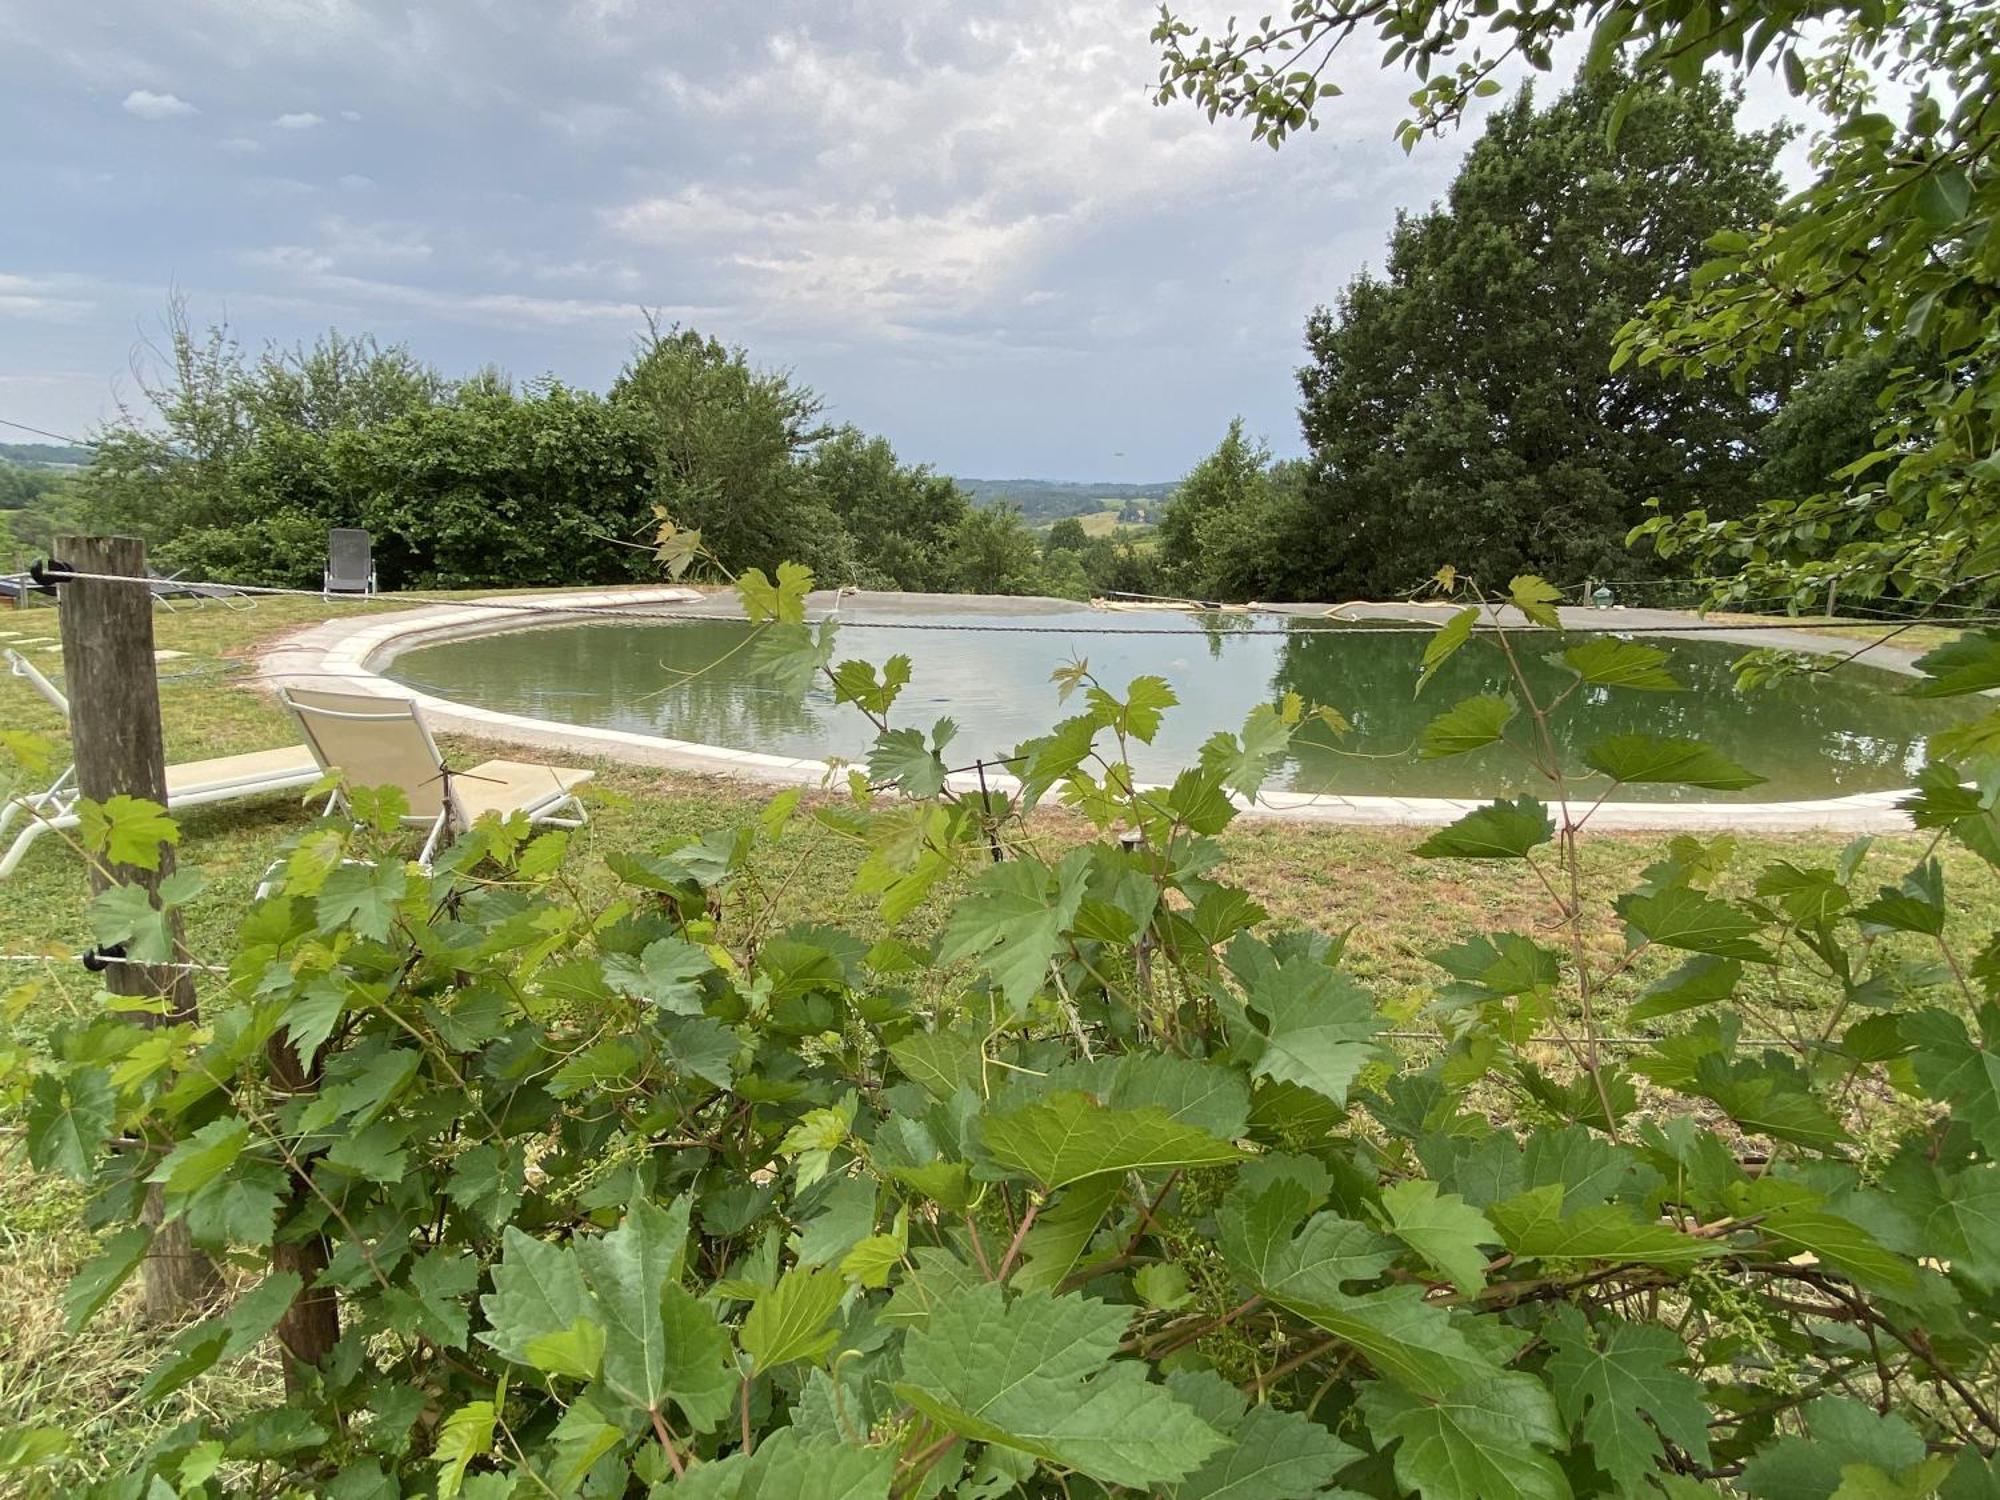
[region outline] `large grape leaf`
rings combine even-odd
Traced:
[[[502,1258],[492,1268],[493,1291],[480,1300],[489,1327],[477,1336],[506,1358],[524,1364],[539,1364],[531,1354],[540,1340],[571,1332],[579,1319],[596,1320],[597,1308],[573,1249],[534,1238],[511,1225],[505,1230]]]
[[[1245,1133],[1249,1110],[1249,1090],[1240,1071],[1209,1061],[1145,1052],[1124,1054],[1109,1065],[1108,1091],[1099,1095],[1113,1108],[1158,1107],[1179,1123],[1193,1125],[1223,1139],[1234,1139]]]
[[[940,719],[936,746],[927,745],[923,732],[913,726],[880,731],[868,756],[869,777],[878,784],[898,784],[907,795],[919,798],[935,797],[945,786],[948,769],[940,755],[944,746],[955,734],[956,726],[948,719]]]
[[[1100,1173],[1219,1164],[1239,1158],[1239,1148],[1194,1125],[1182,1123],[1157,1105],[1128,1110],[1107,1108],[1080,1091],[1062,1091],[1009,1112],[986,1115],[979,1126],[986,1151],[1001,1166],[1023,1173],[1052,1190]]]
[[[1298,1181],[1280,1178],[1255,1191],[1233,1191],[1217,1210],[1218,1243],[1229,1265],[1274,1301],[1332,1301],[1344,1294],[1346,1283],[1378,1278],[1396,1258],[1397,1244],[1369,1226],[1329,1212],[1316,1214],[1300,1228],[1300,1221],[1311,1199]]]
[[[1253,1066],[1253,1075],[1300,1084],[1344,1106],[1354,1077],[1377,1055],[1371,1038],[1379,1026],[1371,997],[1348,977],[1303,953],[1253,975],[1246,996],[1249,1005],[1262,1019],[1263,1046]]]
[[[1235,1441],[1170,1491],[1171,1500],[1304,1500],[1321,1495],[1333,1476],[1363,1455],[1309,1418],[1262,1403],[1246,1411],[1245,1396],[1210,1370],[1179,1372],[1167,1378],[1167,1388],[1203,1420]]]
[[[79,1068],[64,1076],[48,1073],[37,1076],[31,1089],[26,1113],[27,1147],[30,1164],[38,1170],[59,1172],[83,1184],[92,1181],[96,1158],[110,1136],[117,1112],[117,1097],[108,1072],[101,1067]]]
[[[777,1430],[758,1442],[751,1454],[737,1453],[719,1461],[699,1464],[684,1478],[658,1491],[680,1500],[826,1500],[887,1500],[900,1451],[893,1445],[877,1448],[852,1447],[829,1435],[803,1436],[790,1426]]]
[[[1583,754],[1585,763],[1619,783],[1667,783],[1713,790],[1741,790],[1762,783],[1767,778],[1742,768],[1705,743],[1696,740],[1660,738],[1643,734],[1622,734],[1593,743]]]
[[[1694,957],[1668,975],[1652,983],[1628,1012],[1629,1019],[1636,1022],[1718,1003],[1731,997],[1742,979],[1742,961],[1703,954]]]
[[[1429,835],[1412,851],[1421,858],[1522,859],[1533,849],[1552,840],[1555,828],[1545,806],[1536,799],[1526,796],[1513,800],[1500,800],[1479,808]]]
[[[1667,653],[1659,648],[1635,641],[1621,640],[1609,635],[1599,635],[1563,651],[1560,659],[1585,681],[1598,685],[1645,691],[1684,691],[1684,686],[1666,669]]]
[[[1908,689],[1912,696],[1933,698],[1964,695],[2000,688],[2000,630],[1965,631],[1956,639],[1935,648],[1918,658],[1914,666],[1928,679]]]
[[[1511,699],[1491,694],[1482,694],[1463,700],[1434,719],[1420,731],[1417,742],[1419,759],[1446,758],[1479,749],[1498,741],[1517,709]]]
[[[675,1280],[685,1252],[686,1218],[637,1199],[620,1227],[609,1234],[575,1241],[574,1252],[597,1305],[596,1319],[606,1331],[602,1359],[603,1385],[642,1410],[659,1411],[671,1396],[698,1422],[713,1410],[717,1394],[727,1380],[728,1336],[705,1307],[680,1288]]]
[[[1866,1216],[1882,1240],[1904,1255],[1930,1257],[1949,1266],[1952,1273],[1989,1292],[2000,1285],[2000,1162],[1983,1162],[1954,1173],[1944,1170],[1920,1147],[1908,1147],[1897,1157],[1875,1187],[1863,1196],[1872,1211]]]
[[[1478,606],[1470,606],[1461,610],[1434,633],[1426,643],[1422,659],[1422,667],[1415,690],[1418,696],[1435,674],[1469,639],[1480,613]]]
[[[1593,1330],[1574,1307],[1559,1307],[1546,1335],[1554,1352],[1545,1368],[1565,1423],[1581,1428],[1599,1467],[1627,1493],[1637,1493],[1662,1456],[1662,1434],[1699,1461],[1708,1461],[1708,1412],[1703,1385],[1680,1368],[1687,1352],[1681,1340],[1665,1327],[1610,1319],[1601,1330]]]
[[[1810,1436],[1782,1436],[1762,1447],[1745,1465],[1739,1484],[1745,1494],[1763,1500],[1829,1500],[1836,1492],[1892,1496],[1919,1492],[1886,1483],[1886,1479],[1923,1461],[1927,1452],[1923,1438],[1901,1414],[1879,1414],[1858,1402],[1844,1397],[1820,1397],[1799,1408]],[[1844,1491],[1846,1480],[1863,1468],[1878,1471],[1874,1488]]]
[[[1486,1217],[1454,1194],[1441,1194],[1436,1183],[1412,1177],[1383,1190],[1382,1204],[1389,1232],[1416,1251],[1430,1265],[1443,1274],[1460,1291],[1471,1295],[1484,1285],[1488,1256],[1480,1247],[1499,1243],[1500,1237]]]
[[[1523,574],[1511,579],[1508,588],[1508,600],[1533,623],[1549,629],[1560,629],[1560,619],[1556,606],[1562,598],[1561,590],[1538,576]]]
[[[671,935],[652,942],[636,957],[614,953],[603,960],[605,982],[620,993],[650,1002],[671,1013],[686,1016],[701,1016],[701,977],[717,966],[706,950]]]
[[[103,1307],[145,1259],[152,1237],[152,1229],[138,1223],[109,1236],[103,1242],[97,1256],[83,1265],[70,1280],[61,1296],[66,1331],[74,1335]]]
[[[1570,1500],[1570,1485],[1547,1451],[1566,1446],[1554,1401],[1536,1378],[1520,1371],[1499,1371],[1432,1400],[1380,1381],[1363,1387],[1359,1400],[1372,1436],[1380,1443],[1396,1442],[1394,1465],[1397,1480],[1427,1500]]]
[[[1672,886],[1650,894],[1628,893],[1613,903],[1620,916],[1639,934],[1654,944],[1683,951],[1768,964],[1776,962],[1773,955],[1752,939],[1762,924],[1747,911],[1686,886]]]
[[[837,1268],[794,1266],[781,1277],[776,1286],[758,1298],[740,1331],[740,1341],[758,1374],[798,1360],[817,1360],[830,1349],[839,1335],[830,1325],[847,1288]]]
[[[1087,885],[1090,850],[1074,850],[1055,870],[1031,856],[992,865],[977,878],[948,921],[940,942],[940,961],[977,958],[1017,1012],[1023,1012],[1046,978],[1049,963],[1063,945],[1063,932],[1074,919]]]
[[[1000,1287],[986,1284],[952,1291],[939,1300],[925,1325],[908,1334],[896,1394],[941,1425],[976,1441],[993,1443],[1074,1469],[1107,1483],[1141,1489],[1183,1480],[1226,1446],[1227,1439],[1161,1385],[1150,1383],[1142,1361],[1112,1359],[1131,1312],[1078,1296],[1021,1295],[1009,1302]]]
[[[1488,1214],[1508,1249],[1521,1260],[1633,1261],[1664,1267],[1685,1267],[1722,1253],[1723,1247],[1712,1240],[1695,1238],[1662,1223],[1640,1221],[1624,1205],[1600,1203],[1565,1214],[1565,1190],[1559,1182],[1534,1188],[1493,1206]]]
[[[401,863],[385,862],[379,865],[345,864],[328,875],[316,899],[317,927],[323,934],[345,929],[377,942],[386,940],[407,886],[407,872]]]
[[[1166,679],[1152,675],[1142,675],[1128,682],[1126,699],[1121,701],[1101,686],[1093,686],[1086,692],[1086,700],[1098,723],[1150,744],[1161,722],[1163,710],[1179,705],[1178,697]]]
[[[1445,1308],[1426,1301],[1423,1288],[1405,1285],[1353,1295],[1346,1284],[1377,1279],[1396,1257],[1397,1244],[1373,1229],[1328,1211],[1297,1227],[1314,1199],[1298,1178],[1286,1176],[1231,1194],[1217,1212],[1219,1245],[1230,1268],[1269,1299],[1355,1347],[1376,1370],[1415,1390],[1437,1395],[1498,1368],[1490,1354],[1472,1346]]]
[[[1862,1285],[1906,1292],[1916,1285],[1916,1272],[1909,1260],[1884,1246],[1867,1228],[1839,1214],[1808,1203],[1781,1203],[1765,1212],[1757,1226],[1766,1237],[1779,1243],[1779,1255],[1789,1258],[1791,1252],[1803,1252]],[[1746,1207],[1759,1207],[1753,1188]],[[1936,1246],[1926,1248],[1926,1254],[1937,1254]]]
[[[1939,1009],[1925,1009],[1903,1017],[1901,1036],[1916,1049],[1912,1060],[1918,1079],[1931,1099],[1948,1102],[1954,1118],[1965,1123],[1988,1154],[2000,1157],[2000,1051],[1992,1044],[2000,1035],[2000,1006],[1988,1004],[1978,1011],[1979,1039],[1975,1042],[1960,1017]]]

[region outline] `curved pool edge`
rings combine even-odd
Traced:
[[[735,779],[775,787],[828,785],[837,768],[825,760],[782,756],[495,711],[426,693],[388,677],[377,668],[408,647],[520,626],[519,596],[490,607],[420,607],[403,614],[329,620],[283,637],[257,657],[256,678],[270,690],[288,686],[370,694],[416,701],[433,728],[445,733],[571,755],[586,753],[608,760]],[[1589,827],[1607,831],[1733,830],[1763,832],[1895,833],[1912,831],[1915,825],[1895,804],[1909,793],[1897,789],[1816,800],[1763,803],[1667,803],[1606,801],[1589,816]],[[1483,805],[1482,800],[1272,791],[1255,800],[1234,799],[1246,817],[1339,826],[1439,826]],[[678,587],[534,596],[540,623],[615,617],[621,608],[670,604],[730,616],[728,601]],[[1019,785],[1011,775],[989,773],[988,785],[1009,791]],[[954,791],[978,791],[975,775],[950,777]],[[1634,619],[1633,633],[1644,634],[1646,625]],[[953,596],[963,608],[970,596]]]

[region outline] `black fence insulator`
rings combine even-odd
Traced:
[[[67,581],[72,569],[65,562],[52,558],[45,562],[37,561],[30,565],[29,576],[38,591],[54,597],[59,586]]]
[[[106,970],[112,962],[124,959],[126,955],[124,944],[111,944],[100,947],[93,947],[84,951],[80,960],[84,968],[94,973],[100,973]]]

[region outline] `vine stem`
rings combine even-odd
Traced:
[[[1128,1259],[1134,1254],[1148,1229],[1156,1227],[1155,1216],[1182,1174],[1182,1168],[1173,1169],[1155,1196],[1142,1209],[1138,1223],[1121,1253],[1121,1257]]]
[[[963,1217],[970,1239],[975,1258],[983,1275],[989,1280],[994,1279],[994,1274],[975,1221],[969,1211]]]
[[[746,1375],[741,1380],[739,1402],[742,1451],[748,1457],[753,1451],[753,1437],[751,1425],[750,1400],[750,1378]]]
[[[648,1410],[658,1440],[677,1479],[685,1477],[686,1470],[685,1465],[677,1450],[663,1416],[657,1408]]]
[[[897,1494],[907,1497],[916,1493],[932,1467],[961,1440],[956,1432],[948,1432],[943,1436],[904,1460],[910,1465],[910,1471]]]
[[[1340,1340],[1335,1337],[1328,1337],[1299,1354],[1281,1363],[1268,1372],[1245,1384],[1242,1389],[1260,1399],[1269,1387],[1292,1372],[1318,1358],[1339,1344]]]
[[[1041,1206],[1040,1195],[1031,1196],[1027,1207],[1021,1218],[996,1274],[995,1280],[1002,1284],[1006,1282],[1021,1250],[1027,1234],[1034,1222]]]

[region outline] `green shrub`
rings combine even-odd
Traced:
[[[1697,744],[1618,735],[1587,751],[1596,778],[1565,781],[1542,725],[1606,692],[1671,690],[1660,652],[1616,638],[1503,637],[1508,657],[1552,644],[1573,680],[1556,700],[1477,698],[1440,715],[1427,754],[1509,740],[1550,773],[1546,795],[1488,804],[1428,836],[1414,857],[1511,861],[1547,904],[1538,925],[1476,934],[1437,953],[1436,1048],[1417,1062],[1329,934],[1281,930],[1222,872],[1216,840],[1310,716],[1296,697],[1256,710],[1167,788],[1134,788],[1125,761],[1176,704],[1157,677],[1114,691],[1078,663],[1056,674],[1076,713],[1018,749],[1007,793],[957,792],[948,721],[927,732],[893,722],[909,661],[833,663],[834,634],[804,622],[805,571],[743,580],[764,666],[796,687],[818,676],[880,731],[844,802],[781,795],[753,822],[607,858],[617,893],[585,900],[567,832],[482,823],[426,871],[391,858],[397,799],[356,796],[365,817],[303,834],[272,897],[254,907],[199,1021],[158,1027],[113,1008],[11,1068],[35,1166],[83,1182],[106,1247],[69,1289],[73,1325],[100,1311],[147,1254],[146,1187],[207,1252],[264,1272],[231,1306],[188,1328],[134,1398],[150,1403],[276,1332],[292,1352],[286,1402],[239,1420],[195,1420],[80,1493],[107,1496],[1101,1496],[1545,1500],[1578,1495],[1964,1496],[1993,1493],[2000,1132],[2000,940],[1975,957],[1948,944],[1939,863],[1878,879],[1861,840],[1833,867],[1773,863],[1743,900],[1716,893],[1731,841],[1677,839],[1632,892],[1583,889],[1576,844],[1601,792],[1638,781],[1740,789],[1756,778]],[[894,936],[780,925],[763,850],[805,818],[871,849],[860,875]],[[1999,785],[1934,766],[1909,804],[1919,824],[2000,864]],[[1838,1002],[1753,1041],[1734,996],[1751,968],[1833,989]],[[1607,977],[1664,954],[1680,962],[1633,1011],[1653,1032],[1618,1046],[1593,1004]],[[162,915],[113,889],[93,909],[98,936],[149,962],[169,956]],[[1922,693],[2000,682],[2000,632],[1933,652]],[[155,809],[113,803],[84,824],[94,855],[141,856],[163,833]],[[1056,853],[1030,814],[1058,795],[1098,832]],[[1,1448],[29,1479],[61,1460],[63,1433],[27,1430]],[[1584,912],[1609,901],[1628,929],[1622,952],[1585,940]],[[971,874],[931,941],[910,919],[964,871]],[[1472,606],[1434,637],[1427,668],[1469,642]],[[1548,624],[1547,585],[1517,579],[1511,599]]]

